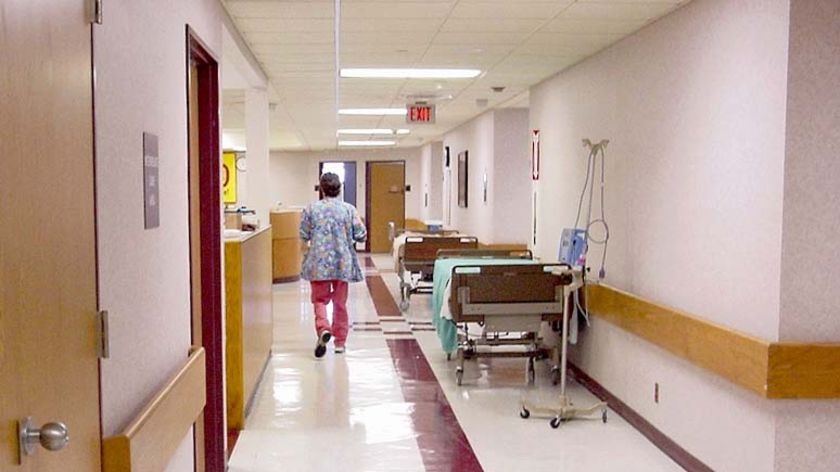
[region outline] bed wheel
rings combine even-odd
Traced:
[[[520,411],[519,414],[522,419],[526,419],[530,417],[530,411],[526,408],[523,406]]]
[[[607,411],[605,408],[602,412],[602,421],[605,425],[607,422]]]
[[[451,361],[451,355],[452,357],[451,353],[446,353],[446,359],[447,361]]]
[[[400,301],[400,307],[401,311],[405,312],[408,311],[410,304],[409,300],[408,299],[404,299]]]
[[[456,368],[456,384],[459,386],[463,385],[462,384],[463,376],[463,369],[462,371],[459,367],[457,370]]]
[[[560,427],[561,421],[560,417],[556,417],[551,419],[549,425],[550,423],[551,428],[556,429]]]

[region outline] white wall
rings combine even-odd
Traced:
[[[481,193],[483,176],[486,171],[489,179],[492,183],[494,142],[494,113],[490,111],[451,131],[444,136],[443,145],[450,147],[452,177],[450,182],[452,217],[450,226],[465,234],[476,236],[483,243],[493,242],[493,209],[488,202],[483,202]],[[458,205],[458,166],[459,154],[468,150],[468,207],[464,208]]]
[[[312,152],[272,152],[270,159],[270,193],[272,202],[281,202],[286,206],[303,206],[317,199],[319,194],[313,189],[318,183],[319,176],[318,171],[320,162],[335,161],[355,161],[357,165],[357,207],[362,217],[365,217],[366,179],[366,162],[371,161],[396,160],[405,160],[406,185],[411,185],[412,190],[405,193],[407,218],[420,218],[422,213],[421,148],[396,148],[398,149],[347,150]]]
[[[97,81],[95,93],[97,216],[100,306],[110,312],[111,357],[101,363],[103,435],[112,435],[125,426],[141,408],[185,362],[190,344],[191,329],[187,182],[187,134],[185,25],[189,24],[213,52],[221,52],[221,6],[216,0],[185,0],[177,2],[149,0],[141,2],[114,2],[107,4],[104,25],[94,26],[94,52]],[[142,135],[144,131],[158,135],[160,154],[160,228],[144,230],[143,201]],[[168,470],[192,471],[191,446],[183,445]],[[192,438],[189,434],[184,441],[191,443]]]
[[[840,251],[840,237],[837,232],[840,222],[840,160],[836,157],[840,144],[840,59],[840,2],[833,0],[791,2],[788,100],[787,139],[785,165],[780,334],[781,340],[793,342],[840,342],[840,301],[837,297],[837,288],[840,283]],[[840,401],[787,401],[778,403],[776,471],[821,471],[836,470],[840,461],[840,436],[836,433],[840,420]]]
[[[611,230],[606,282],[630,292],[768,340],[778,340],[782,205],[789,4],[787,0],[739,2],[695,0],[676,12],[531,90],[531,128],[541,129],[542,169],[537,206],[539,224],[536,249],[539,257],[556,258],[561,229],[573,225],[586,162],[580,139],[611,139],[606,155],[606,214]],[[592,376],[715,471],[768,471],[774,468],[774,405],[704,372],[604,322],[594,321],[574,359]],[[663,400],[659,405],[652,402],[654,381],[660,384]],[[589,260],[599,259],[600,251],[594,250]]]
[[[481,243],[527,243],[530,232],[528,209],[530,205],[530,193],[529,156],[528,109],[501,109],[488,111],[444,135],[443,145],[450,147],[451,165],[450,193],[451,197],[452,219],[450,226],[466,234],[477,236]],[[459,154],[468,150],[468,207],[464,208],[458,206],[458,164]],[[445,189],[441,188],[442,208],[446,206]],[[487,181],[487,199],[485,202],[483,193],[485,174]],[[441,159],[436,165],[442,172],[444,164]]]
[[[424,145],[421,149],[421,188],[423,193],[421,195],[421,218],[423,221],[430,220],[437,220],[439,221],[443,219],[442,203],[443,167],[443,143],[438,141]]]
[[[530,158],[529,110],[522,108],[497,109],[494,113],[494,165],[492,185],[488,191],[488,198],[492,203],[494,215],[494,243],[527,243],[531,233],[530,224],[530,212],[524,211],[531,206],[530,187],[531,189]]]

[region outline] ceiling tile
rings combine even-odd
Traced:
[[[435,18],[443,18],[447,16],[452,8],[450,2],[430,2],[407,1],[403,2],[360,2],[342,3],[341,12],[342,19],[351,18],[399,18],[412,19]]]
[[[334,20],[330,19],[305,19],[307,18],[295,19],[259,18],[244,18],[237,20],[237,24],[243,31],[252,32],[305,32],[309,33],[318,32],[322,32],[334,34]]]
[[[228,6],[231,16],[237,19],[246,18],[334,18],[335,10],[334,1],[313,1],[292,1],[288,2],[256,1],[229,1]]]
[[[643,20],[649,20],[663,15],[678,7],[678,3],[660,2],[628,2],[614,1],[609,3],[577,2],[562,12],[559,17],[568,19],[587,20],[618,20],[622,21]]]
[[[541,19],[480,19],[450,18],[442,25],[441,32],[456,32],[505,33],[529,33],[537,30],[546,21]]]
[[[518,2],[462,1],[458,3],[449,18],[488,18],[523,19],[527,18],[548,20],[573,3],[571,0],[562,1],[522,1]]]

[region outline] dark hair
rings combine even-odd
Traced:
[[[336,197],[340,194],[341,184],[340,180],[337,174],[328,172],[321,175],[320,180],[320,188],[323,193],[325,197]]]

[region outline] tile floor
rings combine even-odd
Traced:
[[[497,359],[468,362],[462,387],[455,384],[454,362],[448,362],[433,331],[429,331],[430,295],[413,295],[410,309],[402,317],[380,307],[380,317],[367,283],[352,284],[348,304],[352,325],[345,354],[334,354],[331,345],[324,359],[316,360],[313,355],[315,336],[307,282],[274,286],[275,350],[258,391],[244,431],[240,434],[230,461],[230,472],[324,471],[352,472],[425,471],[429,472],[514,471],[677,471],[681,469],[616,414],[609,415],[609,422],[578,420],[551,429],[546,418],[521,419],[518,415],[520,398],[548,400],[558,391],[550,382],[548,366],[538,361],[537,382],[529,388],[525,383],[524,359]],[[373,256],[374,264],[383,269],[367,268],[368,276],[381,278],[393,297],[398,298],[398,281],[389,256]],[[583,388],[570,381],[569,391],[576,404],[597,401]]]

